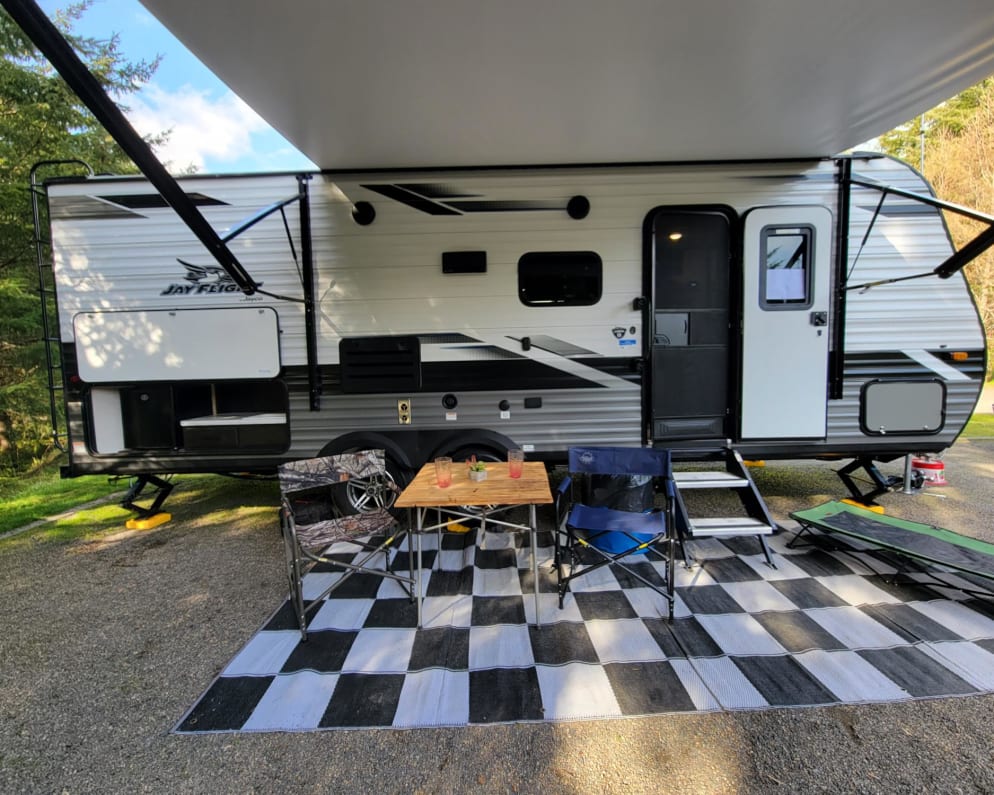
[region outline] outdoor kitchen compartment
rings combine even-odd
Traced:
[[[263,450],[286,449],[289,439],[286,415],[281,413],[234,413],[219,415],[209,415],[181,420],[183,447],[189,450],[214,450],[219,449],[242,450]]]
[[[278,381],[252,382],[240,381],[178,387],[175,396],[182,448],[190,451],[209,450],[285,450],[289,445],[289,426],[287,420],[287,395],[285,385]]]

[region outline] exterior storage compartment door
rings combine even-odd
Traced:
[[[756,208],[747,213],[744,224],[741,416],[742,439],[824,438],[826,431],[827,401],[827,364],[830,338],[829,327],[832,216],[828,209],[820,206]]]

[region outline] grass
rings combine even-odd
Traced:
[[[962,438],[994,438],[994,414],[982,414],[978,413],[973,415],[966,426],[962,434]]]
[[[83,504],[126,490],[127,485],[124,481],[112,482],[105,476],[92,476],[63,480],[59,476],[58,463],[52,463],[29,473],[12,476],[0,477],[0,534],[19,528],[36,520],[59,514]]]
[[[81,510],[45,525],[45,541],[61,541],[92,536],[108,530],[121,529],[133,513],[119,505],[119,500],[110,495],[123,495],[130,483],[125,480],[111,481],[105,476],[90,476],[64,480],[60,479],[56,463],[16,477],[0,477],[0,535],[40,519],[54,516],[107,496],[107,502]],[[274,526],[280,491],[274,481],[237,479],[214,475],[186,475],[173,478],[175,488],[162,509],[195,524],[218,520],[218,511],[228,516],[242,512],[248,515],[262,512]],[[144,494],[138,503],[148,504]]]

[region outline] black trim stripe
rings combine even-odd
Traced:
[[[52,219],[118,219],[131,218],[138,219],[146,217],[140,214],[89,196],[49,196],[49,214]]]
[[[460,215],[461,213],[444,205],[432,201],[400,186],[391,184],[363,184],[359,187],[369,190],[430,215]]]
[[[170,206],[161,195],[157,193],[147,194],[130,194],[97,196],[98,199],[120,206],[135,210],[168,208]],[[196,206],[227,206],[227,203],[200,193],[186,193],[188,199]]]
[[[420,392],[468,392],[491,391],[508,393],[523,390],[536,394],[544,390],[573,389],[605,389],[603,385],[534,360],[518,359],[458,362],[422,362]],[[325,365],[320,368],[325,396],[341,391],[340,367],[336,365]],[[284,371],[287,384],[294,384],[299,378],[297,367],[289,367]],[[596,369],[606,371],[602,365]]]
[[[845,378],[894,377],[939,377],[936,372],[899,351],[847,353],[844,362]],[[984,378],[985,362],[983,351],[972,350],[967,352],[967,359],[962,361],[952,360],[952,351],[927,351],[945,364],[956,369],[972,380]]]
[[[569,342],[552,337],[548,335],[532,335],[530,338],[532,346],[563,357],[594,356],[595,354],[589,350],[575,345]]]
[[[537,393],[543,390],[564,389],[604,389],[603,385],[534,360],[493,360],[487,361],[422,363],[422,391],[495,391],[530,390]]]
[[[478,198],[478,194],[464,192],[443,184],[413,183],[399,183],[399,187],[426,198],[442,200],[449,199],[463,199]]]
[[[454,189],[444,185],[416,183],[388,184],[375,184],[367,183],[359,186],[422,212],[432,215],[460,215],[466,213],[488,213],[542,211],[565,211],[565,207],[561,200],[489,200],[478,198],[478,194],[460,193]]]
[[[883,207],[879,210],[879,215],[886,217],[904,217],[927,216],[933,217],[938,215],[938,211],[929,206],[920,204],[904,205],[899,206],[897,205],[889,206],[885,203]],[[861,205],[854,205],[859,209],[872,214],[877,212],[877,205]]]
[[[565,207],[560,202],[550,201],[524,200],[480,200],[478,201],[457,201],[447,203],[452,207],[465,213],[543,211],[564,211]]]
[[[444,344],[473,343],[480,343],[479,339],[460,333],[433,333],[431,334],[418,334],[418,338],[422,345],[433,344],[439,345]]]

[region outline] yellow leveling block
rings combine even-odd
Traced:
[[[143,519],[131,519],[126,522],[126,528],[132,530],[148,530],[165,523],[171,521],[171,514],[162,512]]]
[[[848,498],[843,498],[840,502],[880,514],[885,514],[885,510],[883,506],[877,505],[867,505]]]

